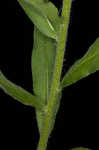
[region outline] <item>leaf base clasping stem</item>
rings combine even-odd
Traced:
[[[57,48],[57,52],[55,60],[55,64],[54,69],[52,82],[51,89],[50,88],[49,102],[47,108],[46,114],[45,115],[45,119],[43,124],[43,128],[41,133],[40,136],[40,140],[38,145],[38,149],[36,150],[46,150],[49,134],[49,131],[51,123],[54,107],[56,101],[56,97],[59,89],[61,73],[63,64],[63,61],[65,49],[66,38],[67,40],[68,29],[70,13],[71,6],[72,0],[63,0],[62,16],[64,20],[63,22],[64,23],[60,25],[60,29],[58,37]]]

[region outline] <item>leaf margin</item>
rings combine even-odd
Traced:
[[[99,36],[95,41],[89,48],[86,54],[80,59],[75,62],[70,68],[64,76],[60,84],[60,87],[63,88],[67,87],[73,84],[86,77],[96,72],[97,71],[99,71],[99,68],[94,71],[90,73],[86,72],[86,75],[82,77],[79,79],[73,80],[72,82],[72,76],[73,78],[72,74],[76,71],[78,71],[76,70],[80,68],[78,67],[84,63],[86,62],[83,62],[89,60],[87,58],[90,54],[90,53],[94,51],[94,49],[98,49],[99,45]],[[97,51],[94,53],[99,55],[99,51],[95,50]],[[93,57],[95,56],[94,54]],[[71,74],[71,79],[70,77]]]
[[[12,97],[16,100],[22,103],[22,104],[34,107],[37,109],[43,109],[44,105],[45,106],[42,102],[41,100],[40,102],[40,98],[36,96],[31,94],[31,93],[28,92],[24,89],[19,86],[18,86],[10,81],[5,77],[1,71],[0,72],[0,89],[1,89],[8,95]],[[27,96],[27,101],[26,99]],[[15,92],[17,93],[14,93]]]

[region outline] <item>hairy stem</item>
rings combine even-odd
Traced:
[[[65,45],[67,37],[68,32],[68,28],[69,22],[70,12],[71,4],[72,0],[63,0],[62,16],[64,20],[63,23],[60,27],[59,35],[58,36],[57,51],[55,60],[55,64],[54,69],[52,82],[49,98],[49,102],[46,110],[44,123],[43,126],[42,132],[40,136],[40,140],[39,142],[38,149],[36,150],[46,150],[49,134],[49,131],[53,115],[54,107],[54,106],[56,102],[56,97],[59,89],[61,73],[62,71],[63,61],[65,49]]]

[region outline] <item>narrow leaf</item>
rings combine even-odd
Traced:
[[[97,71],[99,71],[99,37],[95,42],[89,49],[85,56],[81,59],[79,60],[72,66],[64,77],[61,83],[61,87],[64,88],[62,87],[66,87],[76,82],[81,79],[86,77],[91,74]]]
[[[57,39],[57,35],[55,30],[53,26],[48,18],[44,13],[44,12],[41,10],[45,8],[44,7],[43,5],[45,4],[39,3],[37,2],[39,1],[24,0],[18,0],[19,3],[22,7],[28,16],[31,20],[36,26],[40,31],[41,32],[47,36],[53,38],[53,39]]]
[[[30,4],[37,10],[40,12],[40,16],[41,14],[46,17],[47,17],[50,22],[52,27],[54,28],[57,33],[59,29],[59,25],[62,24],[62,20],[60,16],[59,18],[58,10],[52,2],[47,2],[45,3],[44,1],[40,0],[39,1],[35,0],[23,0]]]
[[[22,0],[24,1],[31,5],[41,13],[42,13],[43,16],[46,16],[52,20],[56,20],[54,19],[59,18],[58,14],[58,10],[53,3],[49,2],[45,2],[40,0],[39,1],[35,0]]]
[[[32,67],[33,81],[34,93],[38,96],[44,101],[42,102],[46,104],[48,103],[47,100],[49,95],[51,83],[53,72],[54,65],[55,61],[56,49],[56,41],[52,39],[47,37],[43,34],[35,27],[34,30],[34,43],[33,48],[34,46],[32,57]],[[38,124],[39,128],[40,133],[42,129],[42,125],[44,120],[44,114],[40,111],[36,110]]]
[[[28,105],[34,107],[38,109],[42,109],[44,105],[42,101],[40,101],[40,99],[38,97],[34,96],[22,88],[14,84],[5,78],[4,76],[0,71],[0,88],[4,90],[5,93],[11,96],[16,100],[17,100],[22,103],[26,105]]]

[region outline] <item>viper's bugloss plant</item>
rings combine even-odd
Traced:
[[[22,88],[16,85],[11,82],[3,75],[0,70],[0,88],[4,90],[4,91],[15,99],[24,104],[30,106],[35,107],[38,126],[40,138],[38,145],[37,150],[46,150],[47,146],[48,138],[52,131],[54,126],[55,122],[56,115],[59,109],[62,92],[62,88],[70,86],[79,80],[86,77],[91,74],[99,70],[99,38],[97,38],[95,42],[91,45],[84,57],[76,61],[70,68],[62,80],[60,80],[62,69],[66,43],[67,39],[70,14],[72,0],[63,0],[63,4],[61,16],[59,16],[58,10],[54,4],[47,0],[17,0],[22,7],[28,16],[34,24],[34,40],[33,51],[31,59],[31,66],[33,81],[33,88],[35,95],[28,92]],[[89,150],[86,148],[74,148],[74,150]]]

